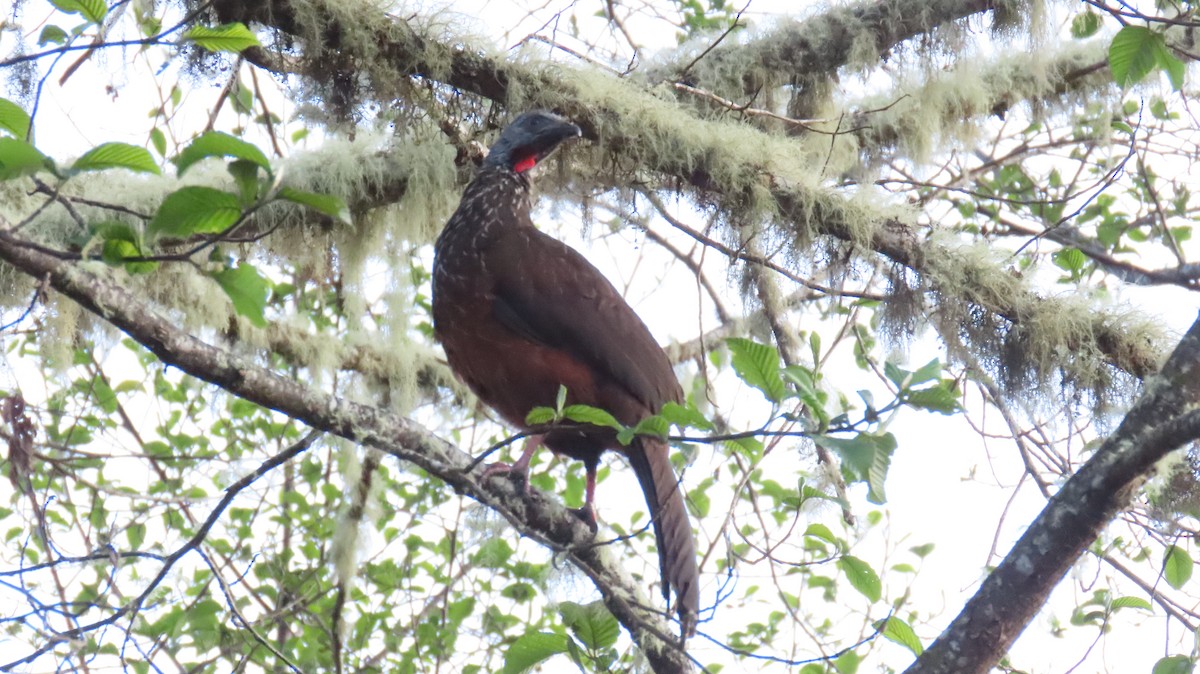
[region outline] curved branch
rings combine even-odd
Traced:
[[[614,559],[606,546],[590,545],[592,533],[568,508],[543,498],[534,490],[523,496],[509,480],[494,479],[484,482],[468,470],[472,458],[413,421],[380,408],[355,403],[321,392],[255,364],[252,360],[207,343],[190,334],[116,282],[85,267],[50,256],[22,244],[9,233],[0,233],[0,258],[34,278],[49,277],[49,285],[137,340],[165,363],[249,401],[280,412],[318,429],[380,450],[429,472],[454,488],[500,513],[521,533],[562,552],[597,584],[610,611],[628,630],[658,674],[690,671],[686,653],[667,636],[670,632],[629,575]]]

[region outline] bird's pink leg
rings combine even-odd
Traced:
[[[519,478],[521,493],[526,493],[528,488],[528,473],[532,457],[543,444],[544,436],[540,434],[529,436],[526,440],[523,452],[516,462],[510,465],[502,462],[489,463],[484,469],[480,479],[486,479],[494,475],[500,475]]]
[[[585,502],[583,506],[577,510],[573,510],[574,514],[586,524],[594,533],[598,531],[598,525],[593,506],[595,495],[597,463],[588,460],[585,464],[587,473],[586,475]]]

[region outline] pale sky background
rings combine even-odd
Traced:
[[[913,586],[910,601],[924,611],[942,614],[947,623],[979,584],[985,565],[999,562],[988,550],[1003,554],[1045,503],[1030,483],[1013,495],[1011,488],[1022,475],[1011,441],[981,439],[961,416],[949,417],[905,410],[889,428],[900,442],[888,479],[887,523],[859,541],[852,553],[879,567],[887,550],[932,542],[937,544]],[[37,119],[37,146],[61,162],[100,142],[118,140],[144,145],[152,122],[146,114],[157,98],[152,77],[162,64],[129,51],[108,50],[78,72],[64,89],[57,85],[57,74],[48,81]],[[1051,613],[1065,624],[1082,594],[1069,578],[1057,591],[1051,607],[1041,613],[1011,653],[1012,663],[1033,672],[1062,673],[1081,661],[1076,672],[1147,672],[1162,655],[1190,652],[1190,636],[1164,633],[1165,617],[1127,609],[1116,614],[1113,633],[1088,653],[1097,632],[1092,628],[1070,628],[1061,640],[1048,636]],[[653,291],[633,292],[630,297],[660,339],[691,339],[695,334],[695,284],[689,272],[661,256],[633,270],[625,242],[641,243],[640,235],[630,230],[599,241],[602,227],[591,227],[592,240],[566,237],[612,278],[654,282]],[[536,17],[518,21],[524,6],[544,3],[492,0],[484,2],[456,2],[441,18],[507,46],[540,28],[554,8],[570,6],[569,0],[550,0]],[[1118,299],[1156,316],[1177,335],[1193,321],[1198,307],[1196,295],[1173,287],[1143,289],[1126,288]],[[185,113],[203,115],[219,89],[185,81]],[[658,25],[644,25],[628,23],[636,38],[647,48],[674,46],[675,36]],[[912,345],[906,359],[911,368],[943,355],[937,341],[927,334]],[[748,16],[755,20],[781,10],[795,14],[803,3],[754,1]],[[879,639],[886,662],[901,670],[912,659],[903,648]],[[727,400],[749,419],[759,407],[753,391],[742,391]],[[601,520],[623,490],[617,482],[602,485],[598,495]],[[861,372],[827,370],[834,385],[852,394]],[[271,102],[272,109],[288,122],[284,136],[302,127],[282,96]],[[1087,559],[1074,572],[1085,578],[1110,571]],[[873,506],[865,502],[865,488],[855,487],[855,513],[862,518]],[[704,663],[715,648],[701,640],[693,642],[694,654]],[[980,400],[969,386],[966,406],[980,419]],[[825,509],[811,515],[833,527],[838,513]],[[691,469],[704,476],[712,468],[701,459]],[[7,53],[12,37],[0,33],[0,53]],[[216,128],[228,130],[235,122],[227,112]],[[921,628],[917,632],[927,644],[937,633]],[[317,133],[292,151],[320,143]],[[176,128],[194,130],[204,125],[181,121]],[[1145,596],[1127,583],[1125,594]],[[33,13],[34,0],[28,1],[24,12]],[[568,208],[559,217],[578,217]],[[598,19],[594,30],[608,32]],[[712,594],[702,597],[702,604],[712,602]]]

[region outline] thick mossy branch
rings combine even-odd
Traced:
[[[1021,52],[974,60],[961,60],[950,71],[912,71],[887,91],[838,106],[854,114],[838,122],[842,128],[856,131],[838,135],[835,143],[856,145],[859,152],[830,152],[833,157],[876,163],[893,154],[916,163],[926,162],[932,155],[974,143],[989,116],[1002,116],[1015,105],[1030,105],[1048,112],[1074,110],[1088,97],[1112,82],[1106,71],[1107,39],[1067,44],[1055,53]],[[856,165],[837,165],[833,171],[856,171]]]
[[[656,183],[662,189],[689,188],[701,203],[717,203],[728,223],[758,228],[769,238],[790,240],[793,256],[802,256],[816,235],[828,235],[882,255],[913,270],[934,293],[929,300],[948,307],[961,306],[974,315],[985,315],[998,326],[1007,325],[1034,354],[1034,374],[1063,370],[1084,386],[1105,381],[1103,374],[1083,375],[1095,362],[1090,354],[1101,353],[1105,362],[1139,378],[1155,371],[1161,352],[1141,328],[1130,330],[1127,313],[1094,306],[1084,311],[1086,325],[1064,330],[1059,323],[1036,319],[1065,310],[1060,301],[1039,297],[1025,279],[1013,277],[1001,263],[963,254],[956,245],[920,237],[910,223],[914,218],[902,207],[881,207],[880,194],[866,189],[849,195],[821,187],[822,144],[770,133],[737,122],[697,118],[680,109],[674,97],[591,70],[526,59],[496,60],[458,41],[439,44],[445,35],[419,36],[411,25],[385,29],[369,4],[356,4],[355,18],[374,26],[370,54],[384,54],[398,71],[429,78],[517,109],[552,107],[576,120],[596,145],[589,169],[600,183],[618,187],[634,181]],[[333,45],[357,57],[335,22],[319,30],[305,28],[297,34],[339,36]],[[294,28],[295,13],[281,1],[270,16],[292,16],[291,20],[274,24],[279,29]],[[921,10],[926,26],[938,15],[923,4]],[[956,259],[972,265],[953,273],[947,268]],[[216,2],[217,11],[230,11],[231,0]],[[388,43],[389,35],[404,36]]]
[[[670,63],[658,66],[655,77],[659,79],[696,82],[701,86],[729,92],[731,83],[738,82],[743,85],[738,93],[751,96],[762,85],[790,83],[801,73],[808,78],[831,75],[844,66],[863,68],[877,65],[878,59],[904,41],[967,17],[994,9],[997,3],[986,0],[886,0],[879,2],[869,0],[827,10],[814,17],[799,21],[783,21],[745,41],[732,40],[717,46],[696,63],[695,58],[708,46],[702,39],[684,48]]]

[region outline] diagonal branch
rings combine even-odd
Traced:
[[[1067,481],[942,635],[906,670],[908,674],[983,674],[989,671],[1022,632],[1069,569],[1128,500],[1142,477],[1167,453],[1200,437],[1200,319],[1196,320],[1159,373],[1146,381],[1145,391],[1116,430],[1074,476]]]
[[[604,546],[590,545],[591,531],[565,507],[539,496],[535,489],[523,497],[508,480],[497,479],[481,482],[476,474],[468,472],[472,458],[411,420],[382,409],[341,399],[257,365],[252,360],[199,340],[115,281],[80,265],[51,256],[26,246],[8,233],[0,233],[0,258],[34,278],[48,277],[50,286],[126,333],[164,362],[239,397],[283,413],[317,429],[370,446],[416,466],[446,482],[452,488],[499,512],[522,534],[562,552],[598,586],[612,614],[624,625],[659,674],[689,671],[687,654],[671,641],[666,623],[651,610],[641,590]]]

